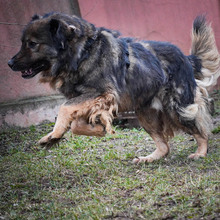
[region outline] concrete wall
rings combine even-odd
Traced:
[[[56,94],[56,92],[50,89],[48,85],[43,85],[38,83],[38,78],[37,76],[31,79],[26,80],[21,77],[21,73],[11,71],[7,64],[9,59],[18,52],[21,44],[20,39],[23,28],[30,20],[34,14],[38,14],[42,15],[49,12],[54,11],[63,12],[63,13],[80,15],[77,0],[6,0],[0,0],[0,80],[0,127],[12,126],[12,125],[25,127],[33,124],[37,124],[47,119],[47,120],[54,121],[60,104],[64,102],[64,98]]]

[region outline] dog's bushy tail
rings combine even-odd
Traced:
[[[212,107],[212,99],[209,98],[208,90],[214,86],[217,82],[217,80],[220,75],[220,55],[217,48],[215,40],[213,31],[210,24],[207,23],[205,16],[201,15],[203,16],[199,16],[194,20],[192,34],[192,39],[191,54],[188,58],[192,65],[194,71],[194,75],[197,85],[193,104],[189,105],[185,108],[182,108],[180,113],[181,117],[185,120],[194,120],[196,126],[202,137],[207,138],[211,134],[212,126],[212,120],[210,115]]]
[[[220,76],[220,55],[217,48],[215,40],[214,33],[212,29],[211,24],[207,23],[206,19],[204,15],[203,15],[196,17],[193,24],[192,37],[191,56],[190,56],[194,61],[194,65],[192,66],[199,66],[195,63],[197,62],[197,64],[199,59],[201,63],[201,67],[200,71],[195,71],[195,67],[194,69],[196,82],[197,82],[197,85],[207,89],[208,90],[215,85],[216,85],[218,77]],[[192,58],[194,57],[195,59]]]

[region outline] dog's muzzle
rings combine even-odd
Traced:
[[[12,70],[13,68],[14,62],[13,58],[8,61],[8,65]]]

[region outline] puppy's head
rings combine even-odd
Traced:
[[[83,40],[86,34],[88,38],[89,32],[84,31],[86,25],[81,25],[79,21],[80,19],[76,17],[72,17],[56,13],[54,14],[49,14],[42,17],[35,15],[32,19],[30,23],[25,28],[21,39],[22,43],[20,50],[13,58],[9,60],[8,64],[13,71],[18,71],[22,72],[22,78],[32,78],[37,74],[41,72],[41,77],[55,77],[61,73],[67,65],[67,64],[72,65],[71,69],[77,69],[76,65],[77,61],[74,61],[74,57],[78,58],[79,49],[80,45],[83,46]],[[69,60],[71,56],[73,59]]]

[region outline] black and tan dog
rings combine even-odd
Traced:
[[[25,29],[23,33],[21,50],[7,63],[15,71],[22,71],[22,78],[31,78],[40,72],[40,82],[49,83],[52,88],[57,89],[68,99],[60,108],[54,130],[39,141],[40,144],[49,146],[57,142],[70,127],[74,134],[104,136],[106,132],[112,133],[111,125],[113,117],[120,111],[127,111],[134,110],[143,128],[150,134],[156,145],[156,150],[148,156],[134,159],[134,163],[149,162],[159,159],[169,153],[168,139],[173,136],[175,131],[182,130],[194,136],[198,144],[198,150],[188,157],[193,158],[206,157],[207,151],[208,137],[210,133],[212,122],[209,112],[209,99],[207,90],[210,86],[215,84],[220,72],[220,57],[216,46],[213,32],[211,27],[203,16],[197,17],[194,22],[192,34],[192,41],[191,56],[186,56],[175,46],[169,43],[149,41],[141,41],[131,38],[120,38],[118,32],[103,28],[98,28],[84,20],[75,16],[70,16],[58,13],[52,13],[42,16],[35,15]]]

